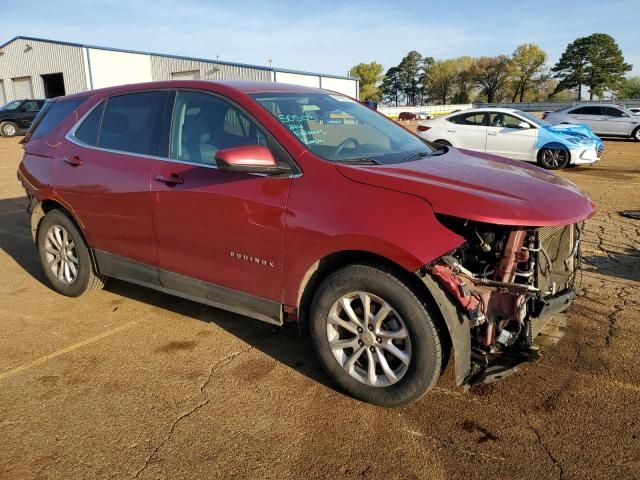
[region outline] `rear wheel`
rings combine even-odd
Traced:
[[[1,135],[5,137],[12,137],[16,135],[18,131],[18,128],[16,123],[9,121],[5,121],[7,122],[2,122],[0,125],[0,135]]]
[[[94,271],[90,253],[77,227],[65,214],[58,210],[50,210],[42,220],[38,229],[37,244],[42,265],[47,278],[55,290],[64,295],[72,297],[76,297],[91,291],[101,289],[104,285],[104,278]]]
[[[434,143],[441,145],[448,146],[452,146],[452,144],[446,140],[438,139],[440,140],[436,140]]]
[[[636,141],[640,141],[640,127],[637,127],[632,134],[633,139]]]
[[[569,153],[566,149],[555,147],[543,147],[538,154],[538,164],[546,169],[555,170],[563,168],[568,165],[570,160]]]
[[[402,406],[417,400],[433,387],[439,377],[442,359],[441,341],[428,309],[403,282],[391,273],[371,266],[352,265],[335,272],[322,283],[315,296],[311,307],[310,328],[314,349],[322,365],[334,382],[350,395],[367,402],[388,407]]]

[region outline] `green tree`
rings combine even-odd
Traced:
[[[474,83],[473,76],[473,71],[474,59],[469,56],[463,56],[455,59],[454,60],[456,64],[457,73],[456,78],[456,92],[452,99],[452,103],[461,104],[470,103],[471,99],[471,91]]]
[[[501,100],[505,89],[508,83],[510,71],[510,61],[508,57],[504,55],[500,55],[495,57],[479,57],[474,63],[472,69],[472,75],[475,83],[479,88],[481,93],[485,95],[488,103],[496,102]]]
[[[582,37],[569,44],[559,60],[552,69],[555,77],[560,79],[558,86],[558,91],[565,89],[575,89],[579,100],[582,96],[582,86],[587,85],[590,90],[590,99],[593,99],[594,95],[601,95],[606,90],[616,90],[622,81],[625,73],[631,70],[632,66],[624,62],[624,58],[618,46],[613,38],[606,34],[595,33],[587,37]]]
[[[380,101],[381,95],[379,84],[383,79],[384,66],[376,62],[372,62],[370,63],[360,63],[350,69],[351,76],[359,77],[359,99],[363,101]]]
[[[381,87],[382,99],[388,103],[393,103],[398,107],[401,97],[402,87],[399,67],[393,67],[388,69],[384,77]]]
[[[620,87],[618,91],[618,98],[627,99],[640,99],[640,77],[634,76],[635,77],[630,77],[623,80]]]
[[[544,65],[547,59],[547,54],[538,46],[534,44],[522,44],[517,47],[511,58],[511,73],[513,76],[513,83],[514,89],[512,99],[513,103],[518,97],[520,102],[524,101],[525,94],[533,85],[541,83],[545,79],[543,74],[544,70]]]
[[[450,98],[454,90],[458,73],[457,62],[453,59],[435,61],[429,68],[426,83],[426,92],[430,100],[434,100],[444,105]]]
[[[398,67],[400,74],[400,78],[401,88],[405,96],[408,105],[417,105],[421,91],[420,87],[423,70],[423,63],[424,61],[422,55],[416,51],[410,51],[401,61]]]

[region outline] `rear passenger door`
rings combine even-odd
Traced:
[[[161,282],[166,289],[183,295],[231,305],[240,303],[246,306],[255,305],[268,316],[279,318],[282,282],[285,209],[291,178],[239,172],[222,171],[217,168],[215,157],[217,151],[247,145],[267,145],[278,159],[282,158],[278,146],[258,124],[236,106],[218,95],[194,91],[178,91],[173,109],[169,159],[155,162],[151,175],[152,203]],[[245,292],[242,296],[232,292]]]
[[[485,119],[487,113],[483,112],[471,112],[473,113],[462,114],[452,117],[447,120],[452,125],[447,125],[446,130],[447,134],[455,147],[484,152],[486,148],[486,139],[487,131]]]
[[[96,252],[99,263],[106,268],[115,262],[122,264],[124,258],[147,265],[139,267],[142,273],[148,274],[142,282],[155,283],[157,276],[154,272],[156,257],[151,211],[149,185],[149,176],[154,164],[153,158],[165,153],[160,150],[161,125],[169,91],[151,91],[112,96],[98,103],[67,136],[62,155],[56,162],[55,181],[58,192],[80,221],[89,243]]]

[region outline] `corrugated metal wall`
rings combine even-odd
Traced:
[[[200,71],[200,79],[207,80],[237,80],[258,81],[267,82],[271,81],[271,71],[264,69],[253,68],[245,66],[230,65],[219,63],[199,61],[152,55],[151,60],[152,76],[153,80],[172,80],[172,73],[192,71]]]
[[[0,56],[0,78],[3,82],[7,101],[13,99],[13,87],[11,78],[32,77],[33,92],[34,98],[44,98],[44,85],[40,75],[63,72],[66,94],[87,90],[87,83],[85,75],[82,48],[79,47],[32,40],[18,39],[1,49],[4,54]]]

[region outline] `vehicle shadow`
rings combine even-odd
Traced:
[[[121,281],[110,279],[107,284],[106,290],[117,295],[150,305],[156,308],[189,317],[202,322],[214,324],[281,363],[330,388],[335,388],[316,360],[309,337],[298,334],[297,324],[285,324],[282,328],[256,320],[138,286]],[[29,216],[26,211],[27,197],[0,200],[0,250],[8,255],[26,272],[38,281],[50,288],[43,271],[31,236]]]
[[[640,251],[633,248],[629,248],[623,253],[609,253],[605,256],[589,255],[582,258],[584,270],[615,278],[640,282]]]

